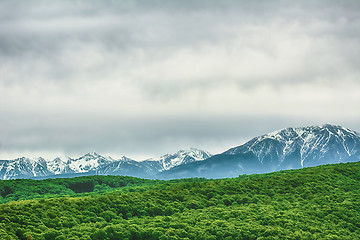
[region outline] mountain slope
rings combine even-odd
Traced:
[[[257,137],[242,145],[228,150],[221,154],[216,155],[204,161],[197,163],[192,163],[185,166],[176,167],[159,175],[160,178],[204,177],[216,178],[225,177],[233,177],[242,174],[262,173],[286,169],[295,169],[305,167],[344,162],[360,161],[360,135],[352,130],[338,126],[326,124],[322,126],[314,126],[298,128],[288,128]]]

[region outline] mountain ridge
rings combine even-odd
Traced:
[[[47,160],[41,157],[32,159],[23,157],[12,160],[0,160],[0,179],[27,178],[43,178],[85,175],[123,175],[146,178],[155,178],[164,179],[194,177],[220,178],[237,176],[243,174],[263,173],[281,170],[302,168],[334,163],[360,161],[360,134],[350,129],[335,125],[326,124],[321,126],[291,127],[282,129],[256,137],[241,145],[229,149],[220,154],[212,155],[208,152],[194,148],[187,150],[181,150],[172,154],[166,154],[157,158],[149,158],[140,162],[124,156],[119,159],[114,159],[109,156],[105,157],[95,152],[88,153],[76,159],[68,157],[62,158],[58,157],[52,160]]]
[[[335,125],[326,124],[321,126],[313,126],[293,128],[286,128],[256,137],[241,145],[230,149],[220,154],[215,155],[199,163],[192,163],[186,166],[175,167],[164,174],[159,177],[161,178],[206,177],[212,178],[235,177],[242,174],[265,173],[280,170],[295,169],[334,163],[360,161],[360,134],[347,128]]]
[[[201,161],[212,155],[205,151],[194,148],[189,149],[191,150],[181,150],[172,154],[167,154],[157,158],[152,158],[141,161],[137,161],[124,156],[118,159],[114,159],[110,156],[106,157],[94,152],[88,153],[78,158],[62,157],[55,157],[57,158],[47,160],[41,157],[35,158],[30,158],[22,157],[10,160],[0,160],[0,179],[33,178],[62,177],[62,175],[68,175],[72,176],[83,175],[126,175],[140,177],[145,177],[149,178],[164,170],[168,170],[175,166],[186,164],[196,161]]]

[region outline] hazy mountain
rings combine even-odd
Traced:
[[[287,169],[291,169],[343,162],[360,161],[360,135],[352,130],[338,126],[326,124],[322,126],[315,126],[295,128],[288,128],[254,138],[248,142],[240,146],[228,150],[223,153],[211,157],[204,161],[191,163],[187,165],[175,167],[158,175],[161,178],[205,177],[213,178],[230,177],[234,177],[243,174],[261,173]]]
[[[151,177],[160,172],[165,171],[177,166],[183,165],[194,162],[201,161],[205,160],[211,156],[211,154],[205,151],[193,148],[189,150],[181,150],[173,154],[166,154],[158,158],[151,158],[140,162],[124,157],[118,161],[114,161],[108,164],[104,164],[96,170],[96,174],[127,175],[141,177]]]
[[[162,171],[171,169],[176,166],[182,165],[197,161],[201,161],[212,155],[207,152],[193,148],[189,150],[182,150],[172,154],[167,154],[158,158],[154,158],[143,161],[136,161],[124,156],[121,158],[116,160],[110,157],[105,157],[95,152],[86,154],[79,158],[74,159],[66,157],[67,158],[62,158],[58,157],[52,160],[46,160],[43,158],[32,159],[24,157],[12,160],[0,160],[0,179],[29,178],[38,178],[69,177],[91,175],[123,175],[150,178]]]
[[[145,163],[154,163],[154,167],[155,167],[160,171],[168,170],[174,167],[194,162],[202,161],[212,156],[210,153],[205,151],[194,148],[189,149],[191,150],[181,150],[173,154],[166,154],[158,158],[151,158],[144,161],[142,162]],[[156,163],[159,166],[155,166]]]
[[[148,172],[141,162],[128,158],[124,156],[121,159],[108,163],[102,165],[95,169],[95,174],[102,175],[122,175],[140,177],[149,177],[152,175],[151,172]]]
[[[233,177],[243,174],[262,173],[286,169],[293,169],[334,163],[360,161],[360,135],[352,130],[338,126],[326,124],[328,125],[293,128],[287,128],[254,138],[241,146],[232,148],[220,154],[213,156],[208,152],[192,148],[188,150],[181,150],[173,154],[166,154],[158,158],[152,158],[142,161],[138,161],[125,157],[118,159],[103,156],[94,152],[75,159],[58,157],[52,160],[46,160],[42,158],[30,159],[24,157],[12,160],[0,160],[0,179],[29,178],[69,177],[89,175],[123,175],[147,178],[170,178],[201,177],[214,178]]]

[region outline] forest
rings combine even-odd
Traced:
[[[185,179],[165,181],[151,180],[120,176],[94,176],[63,179],[31,180],[24,179],[0,181],[0,239],[38,239],[43,240],[80,239],[85,240],[106,239],[110,240],[125,239],[360,239],[360,162],[354,163],[338,164],[255,175],[242,175],[236,178],[226,179]]]

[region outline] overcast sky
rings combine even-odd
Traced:
[[[259,135],[283,128],[332,123],[360,132],[360,1],[264,1],[217,1],[205,0],[173,1],[169,0],[117,1],[60,1],[0,0],[0,160],[19,157],[54,156],[60,154],[76,157],[92,151],[115,157],[124,155],[138,160],[193,147],[219,153]]]

